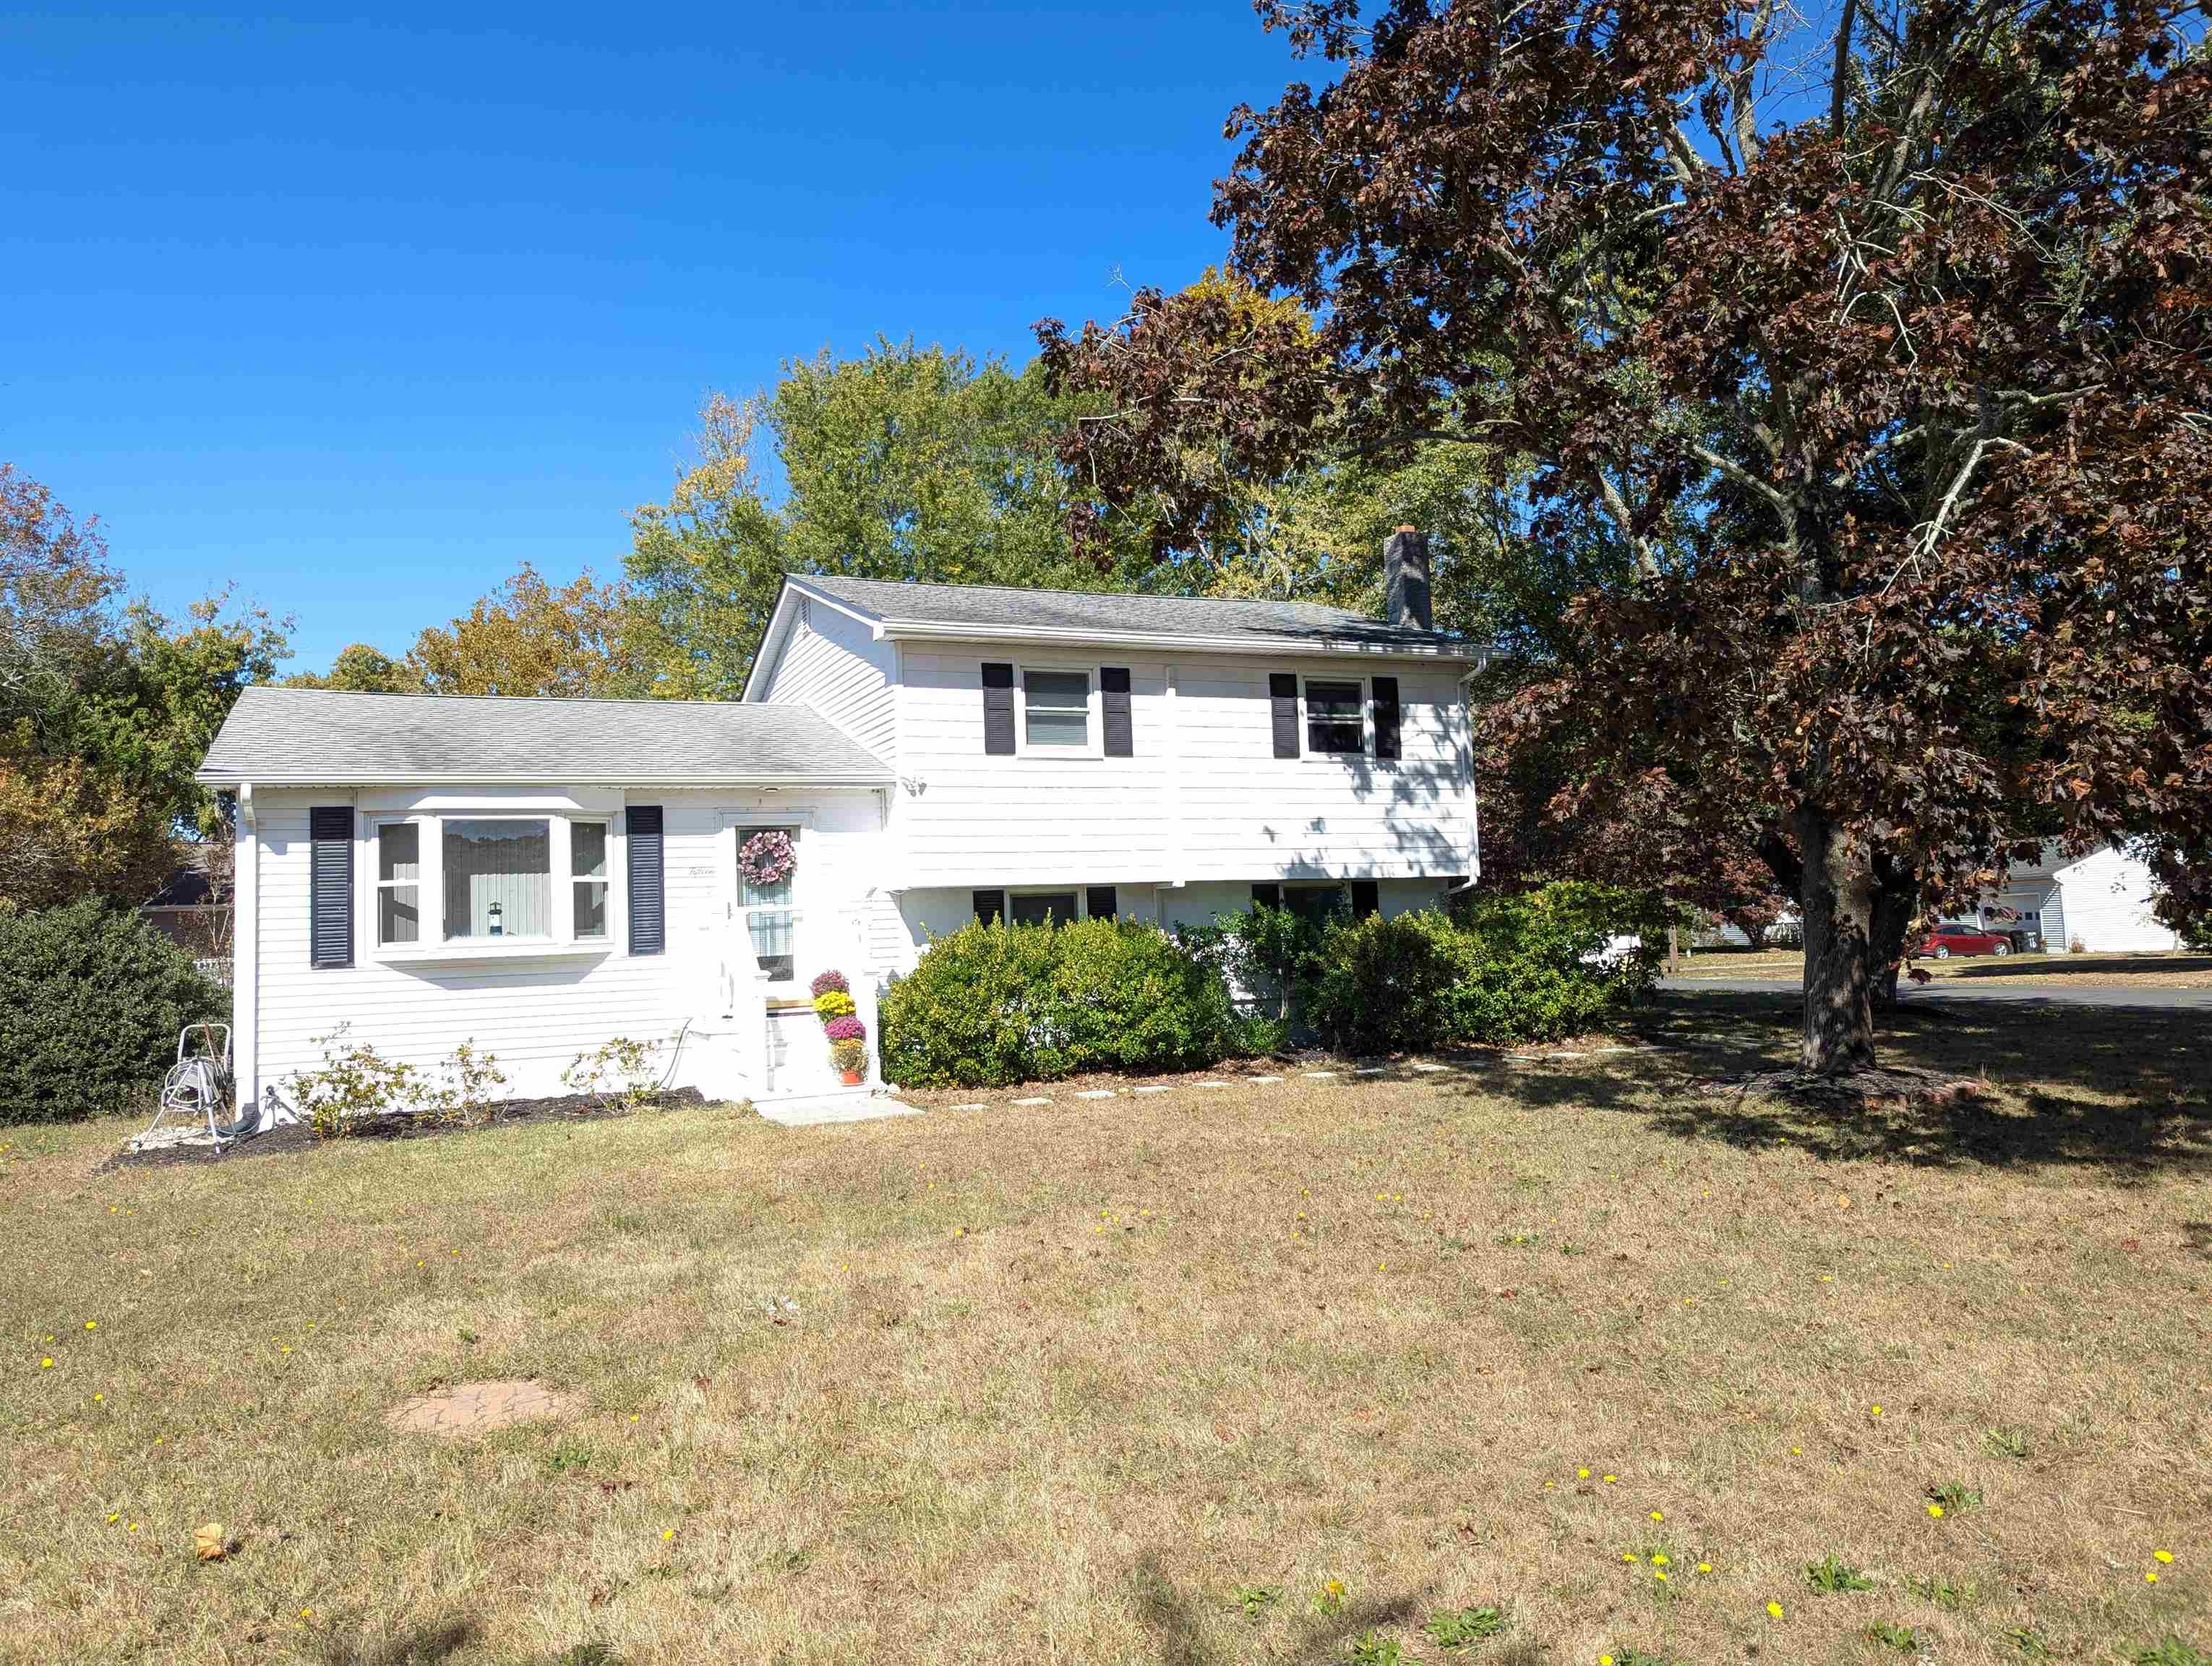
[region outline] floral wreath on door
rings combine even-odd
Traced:
[[[738,869],[744,884],[763,890],[777,885],[787,879],[795,869],[795,843],[788,833],[776,829],[757,833],[744,841],[738,849]]]

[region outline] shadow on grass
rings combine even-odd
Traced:
[[[441,1622],[428,1622],[373,1639],[362,1636],[329,1636],[321,1640],[317,1651],[328,1666],[437,1666],[476,1641],[482,1633],[481,1623],[471,1616]]]
[[[2175,975],[2212,972],[2212,957],[2163,954],[2136,958],[2121,958],[2103,957],[2032,959],[2006,957],[1976,958],[1972,964],[1950,967],[1942,975],[1951,980],[1962,982],[1996,977],[2021,981],[2046,978],[2062,980],[2071,976],[2170,977]]]
[[[1882,1060],[1987,1081],[1990,1090],[1937,1104],[1876,1101],[1860,1112],[1840,1116],[1705,1085],[1789,1063],[1798,1037],[1801,1009],[1796,995],[1671,990],[1637,1012],[1629,1026],[1659,1051],[1609,1059],[1603,1071],[1534,1065],[1486,1072],[1468,1090],[1528,1104],[1633,1111],[1670,1134],[1753,1148],[1788,1142],[1822,1157],[1890,1159],[1919,1164],[2101,1169],[2119,1176],[2212,1172],[2212,1022],[2197,1012],[1990,1003],[1911,1008],[1887,1018],[1879,1043]]]
[[[1224,1655],[1208,1647],[1203,1638],[1206,1605],[1178,1590],[1162,1569],[1157,1553],[1146,1551],[1133,1563],[1127,1578],[1133,1607],[1155,1639],[1151,1658],[1176,1666],[1212,1666],[1215,1662],[1247,1657],[1238,1651]],[[1342,1661],[1346,1642],[1376,1627],[1411,1625],[1421,1599],[1409,1593],[1390,1602],[1356,1601],[1334,1615],[1311,1614],[1297,1621],[1297,1633],[1285,1659],[1307,1666]]]

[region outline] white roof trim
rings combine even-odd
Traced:
[[[201,772],[193,777],[199,785],[217,787],[235,787],[250,784],[257,788],[335,786],[542,787],[596,786],[664,789],[769,787],[878,788],[891,786],[894,778],[888,770],[867,775],[723,774],[658,777],[605,773],[577,774],[538,772],[520,774],[395,772],[337,775],[327,771],[272,775],[258,771],[250,777]]]
[[[1271,638],[1044,628],[1018,629],[996,626],[890,618],[883,620],[878,635],[894,639],[925,639],[979,641],[1019,641],[1180,648],[1239,654],[1249,657],[1270,658],[1284,655],[1335,655],[1469,661],[1488,659],[1491,650],[1485,645],[1433,648],[1402,644],[1372,644],[1322,638]]]

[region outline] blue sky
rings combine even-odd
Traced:
[[[1035,319],[1117,314],[1120,279],[1182,283],[1223,251],[1205,210],[1231,154],[1219,127],[1236,101],[1270,100],[1297,70],[1241,0],[1127,8],[541,7],[495,18],[486,9],[306,8],[291,15],[67,10],[0,16],[0,139],[13,201],[0,225],[0,451],[83,515],[97,514],[131,584],[172,609],[221,583],[297,620],[294,668],[318,668],[351,640],[403,651],[422,624],[445,621],[528,558],[553,577],[619,569],[631,508],[665,494],[706,390],[750,391],[789,356],[861,350],[880,332],[1027,357]]]

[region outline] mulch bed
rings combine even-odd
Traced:
[[[483,1122],[463,1124],[413,1114],[397,1114],[356,1121],[349,1126],[347,1141],[416,1140],[493,1130],[532,1122],[582,1122],[619,1118],[632,1114],[629,1107],[582,1094],[500,1102],[495,1117]],[[98,1172],[223,1161],[301,1152],[325,1144],[307,1124],[280,1124],[218,1152],[202,1146],[167,1147],[142,1152],[118,1151],[101,1164]],[[644,1100],[642,1109],[658,1110],[706,1104],[696,1087],[659,1092]]]

